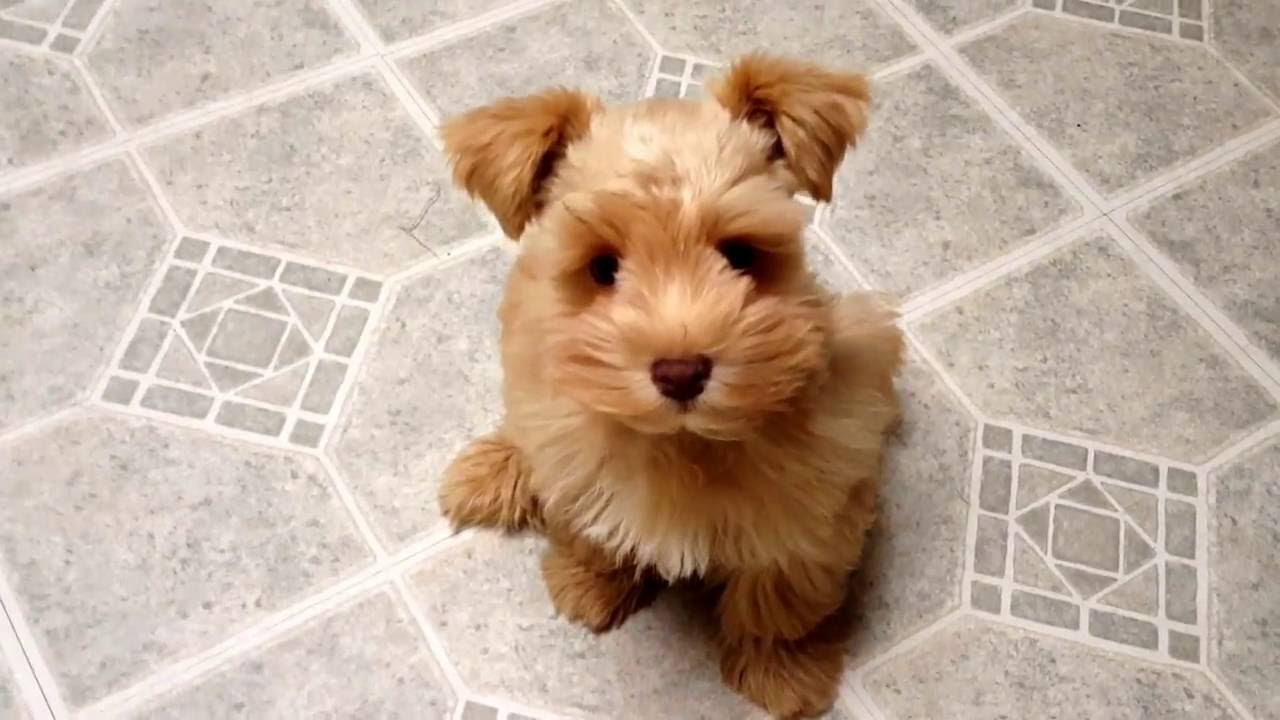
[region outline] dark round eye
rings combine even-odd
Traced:
[[[756,264],[756,251],[751,245],[743,241],[735,240],[730,240],[720,244],[718,249],[732,269],[739,271],[748,271]]]
[[[588,266],[589,273],[594,281],[599,285],[605,287],[613,286],[616,281],[616,276],[620,265],[618,257],[614,255],[598,255],[591,259]]]

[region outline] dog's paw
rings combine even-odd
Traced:
[[[487,436],[471,442],[453,461],[445,472],[438,499],[443,514],[456,529],[472,526],[490,527],[514,532],[538,525],[539,517],[536,501],[527,488],[527,474],[518,449],[499,436]]]
[[[819,649],[806,652],[805,641],[795,642],[771,643],[762,639],[729,645],[723,651],[721,662],[722,677],[725,684],[768,712],[771,716],[785,720],[818,717],[831,708],[835,701],[843,668],[843,658]]]
[[[542,573],[553,605],[559,615],[584,626],[596,633],[602,633],[620,626],[629,617],[652,602],[660,589],[660,583],[636,575],[634,569],[626,568],[603,570],[590,567],[572,554],[553,545],[542,558]]]

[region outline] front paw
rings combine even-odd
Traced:
[[[627,618],[653,601],[661,587],[659,582],[637,574],[634,568],[620,568],[604,569],[591,566],[567,550],[552,545],[543,557],[542,572],[552,603],[559,615],[584,626],[595,633],[602,633],[620,626]]]
[[[539,519],[536,502],[528,487],[528,474],[518,449],[500,436],[490,435],[473,441],[453,461],[445,472],[438,499],[443,514],[456,529],[472,526],[488,527],[514,532],[538,525]]]
[[[772,717],[787,720],[818,717],[831,708],[835,701],[844,664],[843,652],[833,653],[825,643],[811,643],[804,640],[789,642],[775,642],[762,639],[752,639],[734,643],[724,648],[721,660],[722,677],[725,684],[768,712]]]

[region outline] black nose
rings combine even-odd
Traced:
[[[673,359],[661,359],[654,361],[651,367],[651,379],[660,392],[666,397],[679,402],[688,402],[698,397],[704,390],[712,370],[712,361],[707,356],[699,355],[691,358]]]

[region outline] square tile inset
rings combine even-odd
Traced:
[[[986,588],[969,601],[977,609],[999,615],[1006,606],[1011,617],[1056,627],[1071,634],[1126,645],[1149,654],[1195,663],[1200,661],[1185,649],[1204,638],[1205,613],[1199,606],[1197,588],[1208,572],[1194,532],[1200,510],[1199,497],[1181,495],[1189,470],[1120,453],[1014,431],[1006,448],[983,450],[983,468],[1005,467],[1011,486],[1000,495],[1012,497],[1014,502],[981,503],[976,507],[977,541],[971,549],[969,583]],[[1173,558],[1174,550],[1158,551],[1161,540],[1186,556]],[[1049,441],[1061,452],[1036,453]],[[1116,468],[1143,468],[1144,473],[1122,472]],[[1149,483],[1148,467],[1157,479]]]
[[[162,279],[131,336],[127,337],[114,372],[104,384],[102,399],[127,406],[136,396],[142,409],[190,418],[255,435],[283,438],[303,447],[317,447],[334,411],[352,359],[366,335],[372,308],[360,299],[360,293],[343,293],[353,278],[343,271],[306,265],[219,243],[183,238],[161,271]],[[120,392],[124,387],[141,388],[131,394]]]

